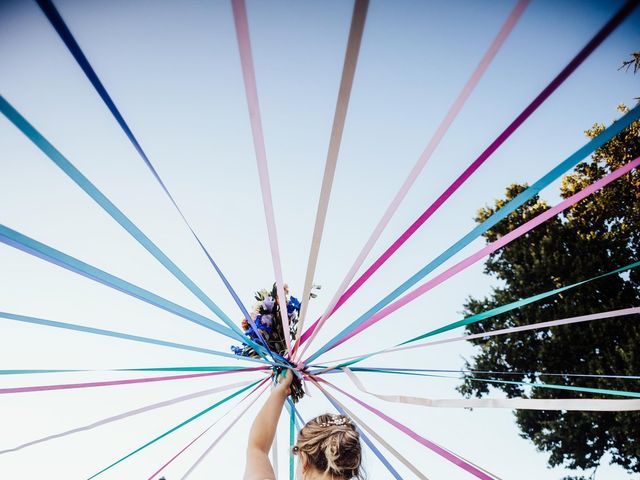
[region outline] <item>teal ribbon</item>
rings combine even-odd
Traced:
[[[588,283],[597,280],[621,273],[636,268],[640,265],[640,261],[619,268],[609,272],[569,285],[555,289],[522,299],[473,315],[423,334],[396,345],[396,347],[402,346],[460,327],[472,324],[524,306]],[[377,352],[374,352],[340,364],[336,368],[348,366],[358,363],[377,354]]]
[[[72,180],[84,191],[152,255],[178,280],[186,287],[231,329],[235,334],[236,338],[246,343],[246,338],[243,331],[175,264],[174,263],[119,209],[86,177],[58,150],[15,109],[4,97],[0,95],[0,109],[5,116],[46,155]],[[264,357],[264,347],[255,344],[254,349]]]
[[[399,286],[330,340],[321,348],[307,359],[306,363],[311,362],[330,349],[344,337],[348,335],[372,316],[401,295],[442,264],[510,214],[556,180],[586,157],[612,139],[633,122],[640,118],[640,106],[636,106],[630,111],[564,160],[533,184],[499,209],[485,221],[479,224],[463,237]]]
[[[289,480],[295,480],[295,461],[293,453],[293,448],[295,443],[296,427],[296,409],[293,402],[289,408]]]
[[[596,280],[608,277],[614,275],[636,268],[640,265],[639,261],[603,274],[566,286],[555,289],[523,299],[477,314],[473,315],[418,336],[399,344],[400,346],[433,336],[456,328],[476,323],[483,320],[541,300]]]
[[[87,480],[95,478],[127,459],[172,433],[181,428],[205,414],[230,400],[260,383],[263,380],[259,380],[251,384],[240,389],[226,397],[203,410],[177,425],[158,436],[141,446],[131,452],[88,478]]]

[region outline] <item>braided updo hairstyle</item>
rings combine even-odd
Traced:
[[[341,479],[349,480],[354,479],[362,480],[364,478],[361,470],[361,447],[359,434],[349,418],[339,415],[323,414],[309,421],[299,433],[297,442],[293,449],[294,454],[299,455],[303,465],[310,466],[319,471]]]

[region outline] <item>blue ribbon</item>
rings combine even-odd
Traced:
[[[197,313],[185,308],[144,289],[79,260],[0,224],[0,242],[8,245],[45,260],[127,294],[170,312],[197,324],[233,339],[237,338],[235,332]],[[250,344],[255,348],[262,348],[245,337],[244,341]]]
[[[0,312],[0,318],[26,323],[51,327],[105,336],[138,342],[178,349],[214,355],[260,363],[267,363],[266,361],[247,357],[241,357],[230,353],[218,351],[200,347],[134,335],[124,333],[115,331],[101,329],[69,323],[61,322],[5,312]]]
[[[418,282],[491,228],[556,180],[586,157],[612,139],[640,117],[640,106],[637,106],[615,122],[596,137],[588,142],[555,167],[529,187],[503,206],[483,222],[479,224],[459,240],[412,276],[330,340],[321,348],[307,359],[307,363],[316,359],[344,337],[349,334],[373,315],[397,298]]]
[[[72,55],[112,114],[115,119],[169,199],[177,211],[211,264],[214,268],[243,314],[257,333],[259,339],[262,344],[275,360],[276,359],[239,297],[190,224],[148,157],[112,99],[67,26],[52,1],[48,0],[37,0],[38,4]]]
[[[16,110],[0,95],[0,109],[2,113],[57,165],[66,174],[148,251],[169,271],[229,327],[235,334],[234,338],[248,342],[242,330],[173,262],[120,210],[65,157],[47,140]],[[254,343],[254,349],[264,356],[262,347]]]
[[[360,428],[356,427],[357,428],[361,438],[374,454],[381,462],[393,476],[397,480],[402,480],[402,478],[398,472],[394,468],[373,442],[369,438]],[[333,406],[340,414],[344,416],[348,416],[342,408],[329,397],[326,397]]]

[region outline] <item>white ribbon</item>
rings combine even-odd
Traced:
[[[299,344],[301,334],[308,307],[309,299],[316,268],[321,241],[329,203],[345,122],[351,92],[369,3],[369,0],[355,0],[349,36],[332,128],[322,184],[306,272],[299,323],[297,327],[295,350]]]
[[[357,377],[349,368],[345,367],[344,370],[348,377],[359,390],[363,392],[389,402],[441,408],[501,408],[535,410],[560,410],[583,411],[635,411],[640,410],[640,399],[531,399],[517,398],[499,399],[495,398],[477,399],[435,399],[398,395],[382,395],[368,391]]]

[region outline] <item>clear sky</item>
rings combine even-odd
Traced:
[[[271,284],[273,276],[230,5],[221,1],[57,1],[56,5],[123,114],[180,205],[247,305],[254,290]],[[511,1],[371,1],[316,277],[323,290],[310,307],[310,318],[321,313],[387,205],[515,2]],[[235,319],[241,314],[166,198],[34,1],[0,1],[0,92]],[[352,7],[351,1],[247,2],[284,273],[295,294],[301,292]],[[475,210],[499,197],[510,182],[533,182],[586,141],[583,131],[596,122],[608,123],[619,116],[614,107],[639,95],[638,78],[616,69],[640,43],[640,12],[636,11],[324,328],[315,345],[319,345],[469,230]],[[533,1],[373,251],[371,261],[472,161],[563,67],[623,2]],[[0,120],[0,222],[205,315],[210,312],[2,116]],[[0,245],[0,310],[227,350],[233,341],[11,248]],[[367,397],[367,401],[423,434],[505,479],[558,480],[568,471],[546,468],[546,455],[520,437],[511,411],[439,409],[399,406]],[[222,397],[216,394],[1,456],[0,472],[13,479],[85,478]],[[228,364],[234,362],[205,355],[0,320],[0,368],[101,369]],[[0,449],[145,405],[232,381],[207,378],[145,385],[0,396]],[[459,318],[465,298],[489,293],[493,283],[479,263],[322,358],[326,360],[383,348]],[[149,448],[102,476],[111,479],[144,479],[230,407],[224,406]],[[247,414],[193,474],[192,479],[240,478],[247,432],[253,414]],[[358,408],[357,412],[431,479],[463,480],[470,476]],[[369,360],[371,366],[459,368],[474,350],[462,342]],[[457,380],[362,377],[373,390],[443,398],[456,397]],[[54,375],[2,376],[2,386],[57,383],[140,376],[135,374],[92,372]],[[164,472],[169,480],[179,478],[235,415],[231,413]],[[299,406],[306,419],[331,408],[316,391]],[[391,478],[369,451],[364,461],[371,480]],[[604,465],[597,474],[600,479],[619,480],[630,478],[623,470]],[[280,478],[286,478],[286,427],[279,432]],[[557,199],[555,186],[542,193],[550,201]],[[479,248],[478,240],[451,261]],[[392,460],[406,479],[414,475]],[[351,387],[336,374],[335,382]]]

